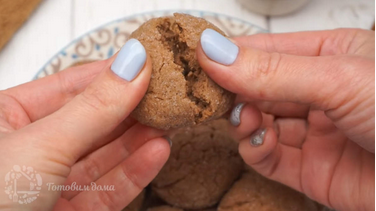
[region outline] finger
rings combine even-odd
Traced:
[[[122,48],[116,58],[112,58],[109,63],[102,72],[82,93],[78,95],[58,111],[20,130],[20,135],[27,132],[27,136],[34,135],[36,140],[35,144],[42,148],[69,154],[64,155],[66,160],[70,162],[65,165],[71,165],[83,154],[94,145],[99,140],[105,137],[119,125],[131,112],[141,100],[147,89],[150,78],[151,70],[151,61],[147,57],[145,50],[141,43],[135,39],[131,39]],[[48,124],[49,129],[45,130]],[[46,131],[41,134],[40,131]]]
[[[330,204],[327,197],[329,192],[330,184],[333,183],[333,176],[339,168],[338,163],[339,165],[340,160],[344,158],[344,151],[348,143],[352,143],[347,138],[333,123],[325,114],[323,111],[317,111],[319,110],[310,112],[308,119],[309,129],[307,133],[307,138],[302,149],[304,153],[301,177],[311,182],[302,183],[303,188],[308,197],[316,199],[322,203],[326,204]],[[323,183],[325,188],[317,188],[323,186]]]
[[[270,114],[279,117],[286,117],[307,118],[308,114],[310,108],[309,105],[293,103],[289,102],[283,102],[261,101],[257,101],[249,97],[243,96],[238,94],[235,100],[235,103],[246,102],[251,103],[255,105],[264,113]]]
[[[355,76],[355,73],[351,71],[342,71],[346,68],[343,64],[345,59],[349,60],[349,58],[332,56],[318,57],[295,56],[291,55],[276,53],[271,53],[241,46],[237,46],[215,31],[208,29],[201,34],[201,42],[197,49],[197,54],[198,60],[201,66],[209,76],[221,86],[235,93],[257,100],[290,102],[317,105],[324,109],[330,109],[336,107],[345,100],[343,95],[336,95],[340,92],[346,91],[350,95],[355,95],[354,90],[349,90],[348,85]],[[341,75],[341,80],[338,80],[338,75]],[[345,62],[349,65],[349,61]]]
[[[162,138],[157,138],[146,143],[124,161],[98,180],[96,182],[96,186],[113,185],[116,191],[96,191],[82,192],[75,197],[70,201],[77,210],[120,210],[129,204],[151,181],[158,173],[168,158],[170,150],[169,142]]]
[[[249,97],[238,95],[235,100],[235,102],[247,102],[251,103],[255,105],[264,113],[270,114],[279,117],[290,117],[303,118],[307,118],[309,110],[310,109],[309,105],[293,103],[289,102],[281,102],[261,101],[257,101]]]
[[[301,150],[296,148],[283,145],[277,142],[277,137],[275,132],[271,127],[266,129],[261,129],[257,131],[250,137],[243,139],[239,144],[239,152],[246,164],[250,166],[255,170],[266,177],[287,185],[301,192],[302,190],[300,182],[301,162]]]
[[[297,148],[301,148],[303,144],[307,134],[307,124],[306,120],[301,119],[285,118],[279,118],[274,122],[276,131],[278,135],[278,139],[279,143],[289,146]]]
[[[274,34],[259,34],[248,36],[232,38],[240,45],[261,50],[268,52],[277,52],[287,54],[306,56],[323,56],[328,55],[343,54],[347,53],[348,47],[355,37],[359,30],[353,29],[336,29],[338,30],[316,31],[288,33]]]
[[[4,120],[0,118],[0,138],[14,131],[15,129],[10,126],[9,123]]]
[[[250,104],[244,103],[239,103],[238,105],[234,107],[232,111],[229,119],[232,126],[230,127],[229,128],[229,132],[234,139],[236,140],[240,140],[248,136],[253,132],[259,128],[262,122],[262,118],[261,113],[256,107]]]
[[[113,141],[121,136],[129,129],[136,125],[137,121],[134,119],[130,117],[128,117],[123,121],[111,132],[107,135],[103,137],[96,140],[90,148],[87,149],[85,153],[81,155],[80,159],[85,157],[90,154],[102,147],[106,145],[108,143]]]
[[[262,122],[261,127],[265,128],[269,127],[273,127],[274,129],[275,125],[274,123],[275,119],[275,116],[270,114],[267,114],[262,112]]]
[[[20,104],[27,114],[31,122],[33,122],[54,112],[60,108],[78,94],[82,92],[93,79],[107,65],[108,61],[107,60],[90,63],[80,66],[70,68],[65,70],[38,80],[17,86],[3,91],[3,93],[14,98]]]
[[[165,131],[163,131],[148,127],[140,124],[136,124],[119,138],[94,152],[81,160],[73,166],[71,172],[68,177],[65,183],[68,185],[74,183],[80,186],[87,185],[94,181],[95,181],[108,172],[117,165],[138,149],[149,140],[159,137],[164,135]],[[78,191],[67,191],[62,193],[62,197],[63,197],[69,200],[75,196],[80,192]]]
[[[298,104],[294,103],[286,102],[276,102],[258,101],[260,102],[255,102],[255,103],[260,110],[265,113],[273,115],[279,117],[284,117],[295,118],[293,117],[300,118],[307,118],[309,110],[309,106],[307,105]]]

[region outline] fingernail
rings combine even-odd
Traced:
[[[218,63],[225,65],[231,65],[236,60],[239,50],[238,46],[237,46],[232,42],[219,33],[214,30],[210,29],[205,29],[201,35],[201,39],[200,40],[202,48],[205,54],[212,60]]]
[[[239,103],[232,111],[230,117],[230,123],[234,126],[238,126],[240,123],[240,115],[243,108],[245,104],[243,103]]]
[[[111,66],[111,70],[117,75],[122,78],[128,81],[131,81],[136,77],[143,67],[145,63],[146,59],[146,53],[145,49],[141,43],[136,39],[129,39],[121,49],[118,54],[115,60],[112,64]]]
[[[258,146],[262,145],[264,141],[264,137],[266,133],[266,129],[258,129],[256,132],[251,135],[250,140],[250,144],[253,146]]]
[[[169,144],[170,146],[171,148],[172,146],[172,141],[170,137],[166,136],[162,137],[165,138]]]

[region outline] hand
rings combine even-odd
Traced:
[[[340,29],[331,31],[306,32],[283,34],[262,34],[244,37],[234,38],[233,43],[210,30],[204,31],[201,37],[201,44],[197,51],[198,60],[207,74],[221,86],[237,94],[239,102],[249,102],[243,106],[237,106],[232,115],[231,121],[235,126],[233,130],[237,138],[241,139],[239,146],[240,153],[247,164],[266,177],[285,184],[305,194],[312,199],[337,210],[374,210],[375,186],[375,163],[374,159],[375,143],[375,80],[375,32],[352,29]],[[264,126],[267,130],[258,130],[252,135],[250,134],[259,128]]]
[[[5,182],[1,179],[0,207],[4,209],[17,210],[21,209],[34,210],[120,210],[132,201],[140,192],[157,174],[169,156],[169,143],[164,139],[159,137],[163,136],[164,132],[141,125],[128,116],[142,98],[147,89],[151,72],[151,61],[147,57],[144,49],[138,41],[132,40],[126,44],[115,58],[69,69],[36,81],[0,92],[0,174],[2,179],[11,170],[20,173],[22,166],[32,167],[42,178],[41,190],[38,197],[29,204],[19,204],[19,201],[24,202],[23,194],[11,192],[12,199],[4,192]],[[58,184],[69,186],[73,183],[84,188],[84,184],[89,186],[92,182],[101,187],[110,189],[110,191],[57,191]],[[19,179],[16,190],[29,190],[29,183],[22,185]]]

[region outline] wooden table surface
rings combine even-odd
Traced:
[[[104,0],[44,0],[40,6],[0,53],[0,90],[5,89],[30,81],[39,69],[57,52],[75,38],[100,25],[119,18],[139,13],[157,10],[175,10],[190,9],[207,11],[225,14],[231,16],[245,20],[275,33],[298,31],[331,29],[343,27],[352,27],[370,29],[374,23],[375,11],[375,0],[313,0],[301,10],[288,15],[276,17],[267,17],[253,13],[244,8],[235,0]]]

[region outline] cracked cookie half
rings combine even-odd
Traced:
[[[200,38],[201,33],[207,28],[213,29],[224,35],[217,27],[203,19],[184,14],[175,13],[173,17],[164,17],[152,19],[146,22],[131,34],[130,38],[138,39],[142,43],[152,60],[152,74],[149,86],[145,96],[132,114],[133,117],[143,124],[161,129],[177,128],[190,126],[208,121],[222,116],[232,105],[234,98],[234,94],[230,93],[219,86],[207,76],[198,63],[196,56],[196,48]]]

